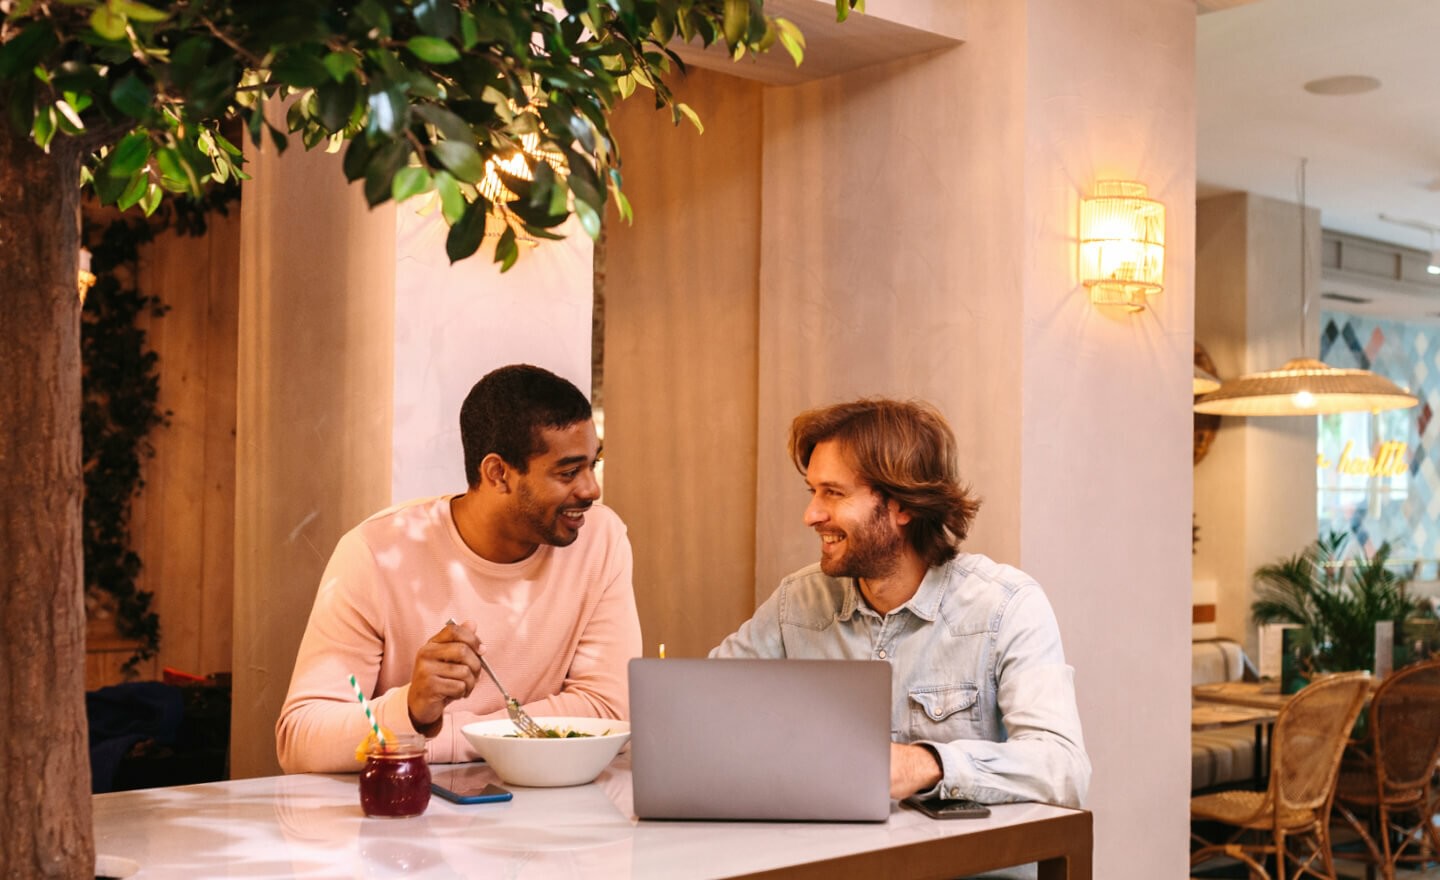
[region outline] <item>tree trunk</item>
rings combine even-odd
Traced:
[[[64,136],[57,136],[47,156],[0,117],[0,368],[0,554],[8,582],[0,590],[0,795],[8,810],[0,826],[0,872],[7,878],[93,878],[94,847],[84,690],[85,621],[82,568],[82,529],[80,309],[77,291],[79,149]]]

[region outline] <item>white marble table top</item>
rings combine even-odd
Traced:
[[[1041,804],[997,805],[987,819],[936,821],[894,804],[887,822],[858,824],[644,821],[633,816],[627,753],[590,785],[556,789],[512,788],[514,800],[500,804],[455,805],[435,796],[423,816],[410,819],[368,819],[360,811],[356,776],[295,775],[97,795],[93,798],[97,852],[138,862],[140,878],[422,877],[427,878],[712,878],[774,870],[868,851],[889,850],[1071,814],[1077,811]]]

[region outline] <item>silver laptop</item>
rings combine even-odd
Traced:
[[[629,665],[634,810],[639,818],[834,821],[883,821],[889,816],[891,668],[885,661],[849,660],[633,659]]]

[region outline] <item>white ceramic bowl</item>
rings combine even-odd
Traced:
[[[580,785],[592,782],[613,759],[630,737],[629,722],[585,717],[552,717],[534,718],[541,727],[575,730],[592,736],[561,738],[525,738],[515,736],[515,727],[508,719],[476,722],[464,726],[461,731],[472,746],[504,782],[518,786],[549,787]]]

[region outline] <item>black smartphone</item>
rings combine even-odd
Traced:
[[[935,819],[982,818],[990,816],[990,809],[985,805],[973,800],[965,799],[947,799],[939,798],[923,799],[916,797],[906,798],[903,803]]]
[[[494,771],[482,763],[449,767],[431,767],[432,780],[431,785],[432,792],[457,804],[471,804],[510,801],[513,797],[512,793],[494,782]]]

